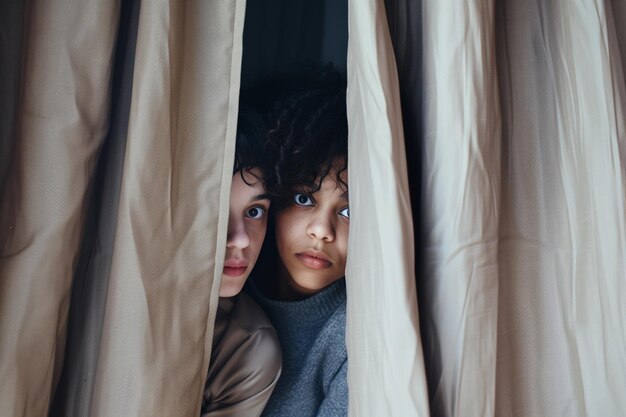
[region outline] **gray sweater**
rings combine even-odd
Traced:
[[[347,371],[347,355],[345,341],[346,303],[346,294],[345,279],[341,279],[318,293],[302,301],[287,302],[271,300],[265,297],[252,285],[247,286],[248,292],[264,310],[275,328],[283,353],[283,370],[274,391],[262,415],[266,417],[336,417],[347,416],[348,400]]]

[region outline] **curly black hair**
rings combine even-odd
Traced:
[[[348,132],[346,108],[346,80],[344,75],[332,69],[326,69],[310,86],[280,102],[275,111],[273,127],[268,132],[266,146],[269,158],[274,164],[266,174],[266,186],[275,198],[280,207],[286,205],[294,193],[304,188],[307,192],[313,193],[319,190],[324,179],[331,171],[336,170],[335,182],[342,188],[347,188],[347,184],[340,178],[341,173],[347,169],[347,140]]]

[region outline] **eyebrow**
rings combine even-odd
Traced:
[[[258,195],[253,198],[253,201],[266,200],[270,200],[270,195],[266,193]]]
[[[344,200],[349,200],[348,193],[348,191],[346,191],[339,197]]]

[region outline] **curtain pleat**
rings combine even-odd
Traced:
[[[70,288],[78,252],[85,207],[85,194],[94,169],[99,147],[106,133],[112,53],[118,18],[118,3],[93,0],[68,0],[60,3],[29,2],[25,14],[25,26],[29,29],[24,38],[21,63],[23,88],[17,109],[17,126],[11,165],[7,178],[7,192],[2,200],[2,225],[3,242],[0,263],[0,403],[5,415],[43,416],[47,414],[51,394],[62,364]]]
[[[611,31],[615,31],[620,52],[619,57],[621,62],[622,74],[622,79],[626,79],[626,1],[622,0],[613,0],[606,6],[610,16],[612,16],[612,19],[608,19],[607,24],[610,26],[607,28]],[[612,58],[617,59],[617,55]]]
[[[349,360],[350,416],[626,416],[626,237],[626,1],[515,0],[476,2],[428,0],[353,0],[349,2],[348,95],[350,199],[353,209],[349,239],[347,341]],[[0,414],[12,416],[197,416],[208,368],[226,235],[239,91],[245,2],[65,0],[61,2],[5,2],[0,12],[0,195]]]
[[[416,242],[420,242],[421,236],[419,229],[421,222],[421,178],[423,121],[421,116],[423,99],[422,46],[422,16],[421,3],[413,0],[385,0],[387,18],[395,55],[399,81],[399,91],[401,102],[408,172],[414,228],[417,232],[415,238]],[[420,261],[421,252],[416,250],[416,255]]]
[[[422,244],[422,200],[422,187],[423,125],[423,85],[422,15],[421,2],[413,0],[385,0],[388,23],[397,65],[405,142],[408,178],[411,202],[415,245],[417,288],[418,303],[420,310],[424,310],[427,303],[419,301],[422,292],[420,288],[421,281],[423,260],[421,248]],[[427,315],[420,313],[421,329],[427,324],[424,320]]]
[[[514,0],[484,3],[438,2],[425,0],[407,17],[400,14],[410,9],[402,1],[387,1],[400,77],[407,142],[422,148],[421,231],[423,266],[418,280],[422,332],[432,414],[444,416],[490,415],[505,416],[551,415],[556,416],[626,415],[626,405],[620,391],[626,377],[626,188],[626,161],[624,69],[626,7],[624,2],[549,2]],[[423,135],[410,133],[412,118],[423,118]],[[421,12],[421,46],[415,36],[415,19]],[[421,67],[410,63],[421,55]],[[412,86],[422,81],[421,92]]]
[[[625,103],[624,78],[615,28],[624,16],[614,20],[610,2],[551,2],[512,0],[501,3],[498,12],[498,63],[503,121],[502,152],[502,213],[500,225],[499,271],[500,275],[496,415],[615,416],[626,414],[626,399],[622,392],[626,382],[626,196],[626,139],[624,131]]]
[[[497,347],[498,287],[498,228],[500,212],[500,117],[495,62],[494,2],[422,1],[424,126],[423,146],[422,199],[423,203],[422,246],[424,262],[420,284],[420,295],[426,363],[428,370],[432,414],[436,416],[488,416],[494,413],[495,391],[495,362]]]
[[[202,390],[208,369],[219,282],[223,263],[238,103],[244,9],[245,2],[168,1],[141,1],[130,113],[113,248],[96,376],[90,412],[91,416],[131,415],[136,416],[195,416],[199,414]]]
[[[24,33],[24,25],[25,1],[12,1],[2,5],[0,16],[0,62],[3,62],[0,66],[0,107],[0,196],[5,196],[4,189],[8,173],[17,127],[17,111],[19,100],[19,90],[22,66],[22,49]],[[0,247],[3,247],[6,236],[4,229],[0,229]],[[2,209],[0,206],[0,214]]]
[[[351,218],[348,265],[346,270],[348,298],[347,307],[347,345],[349,360],[349,415],[354,416],[428,416],[428,400],[419,330],[414,269],[414,247],[411,210],[396,68],[382,0],[359,1],[349,1],[348,87],[349,161],[350,202],[355,209]]]
[[[139,13],[139,0],[126,0],[121,3],[120,19],[111,87],[111,113],[109,130],[101,151],[92,191],[77,269],[73,282],[68,324],[68,331],[64,366],[49,416],[88,417],[90,413],[92,395],[95,381],[107,293],[108,282],[112,259],[120,191],[130,113],[135,50]]]

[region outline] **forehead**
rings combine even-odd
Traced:
[[[257,167],[253,167],[245,170],[238,171],[233,175],[237,175],[243,178],[244,181],[251,184],[256,183],[261,181],[262,177],[262,173],[261,169]]]
[[[320,189],[315,194],[323,193],[326,194],[336,194],[347,199],[348,183],[348,177],[347,170],[344,170],[339,173],[339,178],[337,175],[337,170],[333,168],[324,178],[321,184]]]
[[[235,197],[240,194],[244,194],[248,195],[261,193],[265,193],[265,187],[262,179],[261,172],[257,167],[249,170],[238,171],[233,175],[231,189],[231,194]]]

